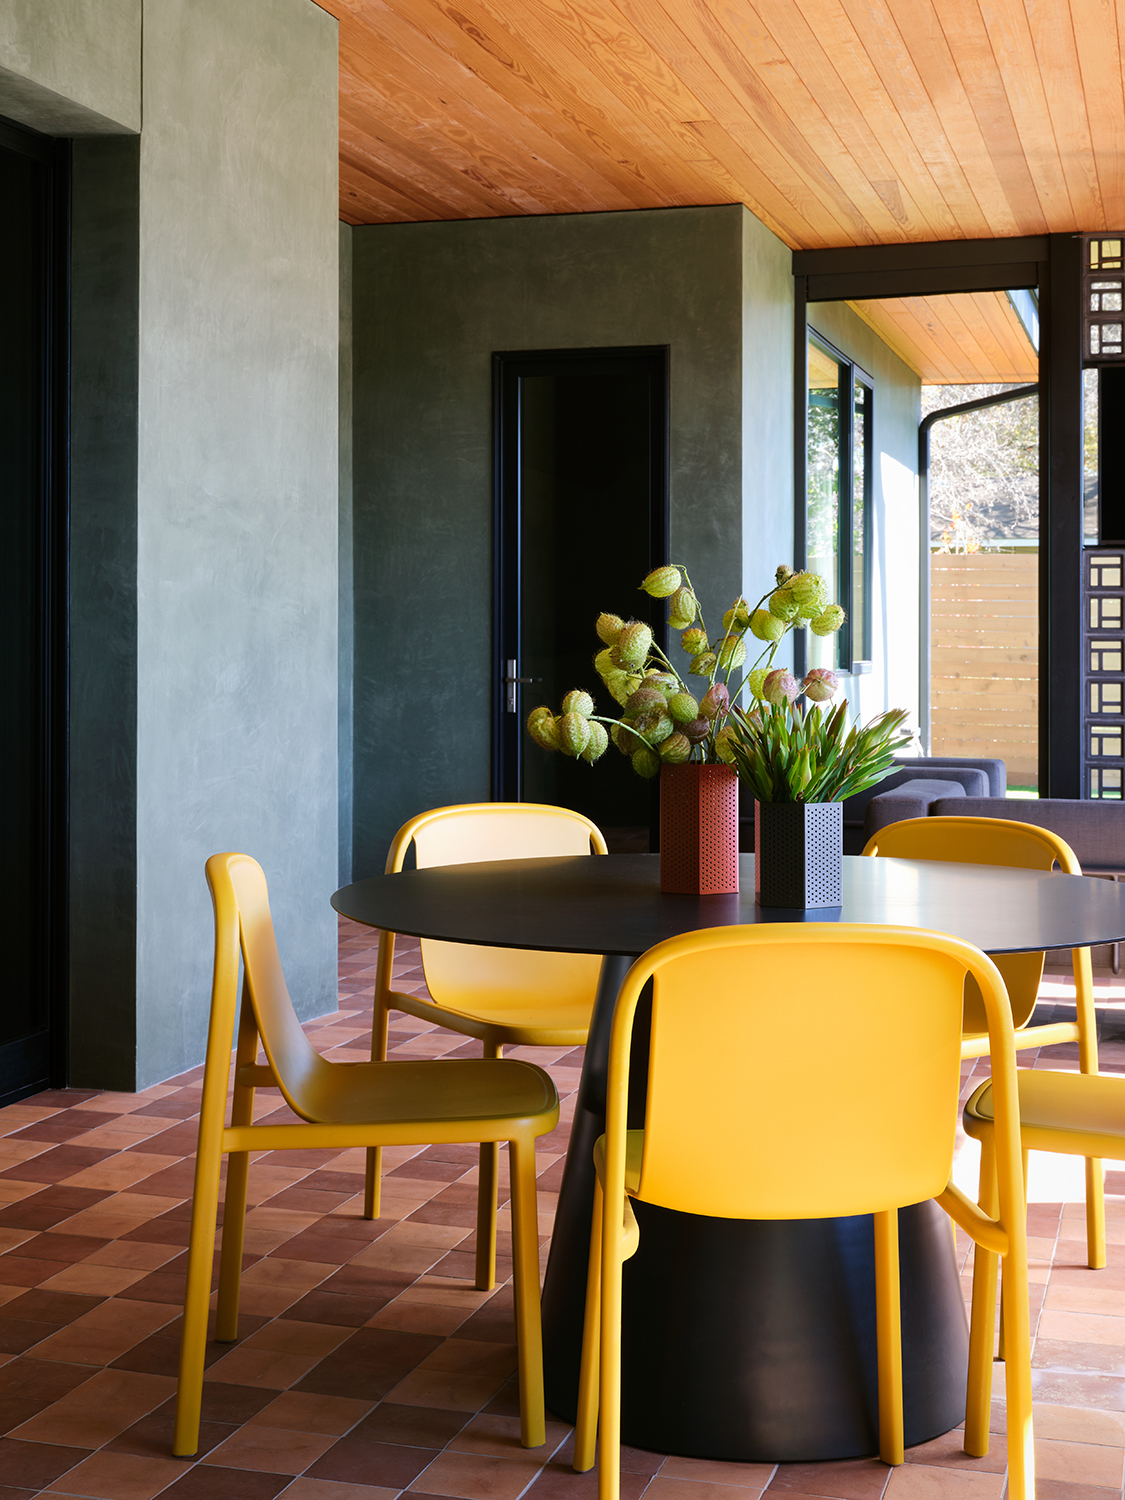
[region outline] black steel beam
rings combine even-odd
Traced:
[[[1006,261],[980,266],[920,266],[916,268],[835,272],[828,274],[810,274],[807,278],[807,300],[813,302],[925,296],[1036,287],[1038,279],[1038,263],[1033,261]]]
[[[793,271],[795,276],[810,276],[851,272],[861,273],[957,266],[978,267],[999,263],[1036,262],[1048,259],[1048,236],[1035,236],[976,240],[945,241],[873,246],[856,246],[793,252]]]
[[[1083,485],[1082,238],[1076,235],[1058,234],[1049,236],[1049,258],[1040,266],[1040,458],[1039,795],[1058,799],[1082,797],[1081,596],[1083,533]]]

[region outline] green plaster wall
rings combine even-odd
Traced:
[[[327,902],[337,878],[337,631],[338,369],[337,22],[307,0],[145,0],[144,119],[140,149],[140,317],[137,535],[137,1079],[143,1085],[198,1063],[204,1053],[211,973],[212,915],[202,871],[206,856],[218,850],[242,849],[259,859],[267,873],[282,959],[299,1013],[317,1015],[336,1006],[336,918]]]
[[[143,0],[121,0],[13,1],[0,12],[0,96],[17,64],[28,97],[71,97],[53,128],[101,109],[120,134],[77,141],[74,153],[72,364],[71,1082],[133,1090],[199,1063],[206,1036],[214,926],[202,868],[209,853],[241,848],[265,866],[283,961],[298,1011],[307,1017],[336,1007],[336,918],[328,903],[339,876],[337,697],[340,281],[337,188],[337,21],[309,0]]]
[[[402,820],[422,808],[490,796],[492,412],[491,354],[503,350],[668,345],[670,350],[671,555],[688,563],[713,615],[743,587],[744,507],[772,551],[791,549],[791,382],[792,292],[789,251],[739,205],[645,212],[368,227],[353,230],[353,463],[355,551],[354,871],[357,878],[381,869],[388,840]],[[575,538],[575,564],[597,538]]]
[[[354,641],[352,426],[353,349],[352,330],[352,227],[342,222],[339,226],[340,283],[339,364],[339,506],[338,795],[339,885],[350,883],[352,874],[353,806],[353,755],[352,732],[355,664]]]

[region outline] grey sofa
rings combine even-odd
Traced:
[[[911,817],[927,815],[934,802],[941,796],[1004,797],[1006,790],[1006,768],[1003,760],[945,757],[896,757],[894,770],[880,783],[844,801],[844,853],[859,854],[873,832],[889,823]]]

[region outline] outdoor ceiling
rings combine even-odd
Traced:
[[[1125,120],[1118,13],[1112,0],[751,0],[318,0],[340,20],[340,215],[351,224],[620,210],[741,202],[793,248],[811,248],[1100,230],[1125,227]],[[890,315],[903,341],[911,303]]]
[[[1038,380],[1038,356],[1004,292],[992,292],[854,302],[848,304],[927,384],[992,383],[1026,383]],[[816,304],[809,307],[809,321],[816,326]]]

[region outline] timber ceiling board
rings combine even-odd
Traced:
[[[327,0],[318,1],[341,22],[341,214],[355,224],[743,202],[791,247],[806,248],[1113,229],[1125,226],[1125,104],[1121,66],[1125,5],[1113,0]]]
[[[1038,380],[1038,357],[1004,292],[989,292],[848,303],[855,312],[868,323],[885,343],[928,384],[994,384],[1029,383]],[[816,327],[816,304],[809,306],[809,325]]]

